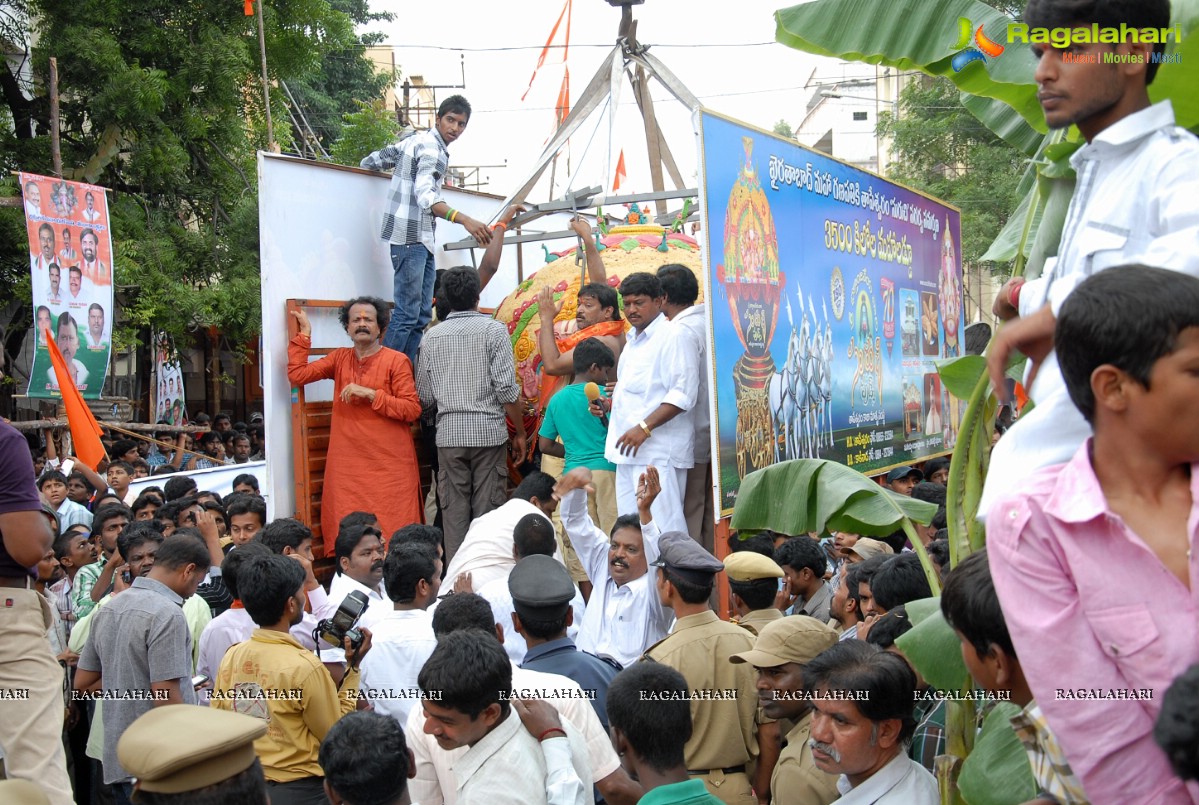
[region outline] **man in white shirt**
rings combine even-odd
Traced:
[[[511,626],[514,610],[512,593],[509,588],[511,568],[503,577],[490,582],[475,591],[490,604],[496,622],[506,627],[505,650],[512,661],[519,664],[524,661],[527,645],[523,636]],[[514,529],[512,554],[515,564],[525,557],[539,555],[552,558],[558,546],[553,524],[538,514],[527,514],[519,521]],[[574,622],[567,630],[567,634],[572,640],[576,637],[585,612],[585,603],[576,585],[570,605],[574,613]]]
[[[90,191],[85,194],[85,207],[81,212],[85,220],[93,223],[99,220],[100,216],[100,211],[95,208],[94,203],[94,194]]]
[[[617,466],[616,487],[618,513],[628,514],[636,510],[636,485],[650,464],[659,468],[662,491],[654,506],[653,517],[662,531],[686,531],[683,498],[688,470],[694,466],[694,428],[690,414],[697,401],[699,385],[699,357],[670,325],[661,311],[665,299],[659,279],[651,274],[639,272],[628,275],[620,286],[626,318],[632,327],[618,363],[618,379],[611,402],[611,417],[604,457]]]
[[[1018,350],[1031,358],[1026,380],[1035,408],[1016,422],[994,448],[978,517],[984,518],[991,504],[1038,468],[1068,461],[1092,431],[1069,399],[1052,347],[1056,316],[1065,298],[1081,280],[1100,270],[1125,264],[1140,264],[1199,274],[1199,140],[1176,124],[1169,100],[1151,105],[1147,88],[1159,67],[1150,57],[1166,45],[1131,42],[1073,45],[1068,51],[1034,43],[1040,99],[1050,129],[1075,125],[1088,142],[1069,159],[1078,177],[1055,260],[1047,260],[1041,277],[1027,282],[1010,280],[997,295],[994,313],[1008,322],[997,333],[988,352],[988,369],[998,394],[1006,395],[1003,377],[1009,357]],[[1032,0],[1025,11],[1025,21],[1033,27],[1091,27],[1092,19],[1076,19],[1060,0]],[[1128,29],[1170,26],[1169,0],[1150,0],[1128,5]],[[1104,60],[1111,50],[1122,59],[1118,70]]]
[[[25,184],[23,194],[24,203],[26,214],[29,218],[42,215],[41,205],[40,188],[36,182],[30,181]]]
[[[63,300],[71,312],[81,317],[89,305],[91,298],[90,290],[85,290],[82,269],[78,266],[71,266],[68,270],[68,291]]]
[[[57,306],[61,305],[62,298],[61,283],[61,266],[57,263],[51,263],[47,268],[49,285],[46,298],[47,303],[51,305]]]
[[[63,247],[59,250],[58,255],[61,264],[70,265],[76,263],[80,257],[72,244],[72,238],[71,231],[69,227],[64,226],[61,230]]]
[[[369,627],[392,611],[392,602],[386,595],[383,584],[383,570],[385,546],[381,538],[381,532],[374,526],[357,524],[340,528],[335,544],[335,574],[330,584],[327,602],[320,610],[314,613],[319,620],[331,617],[349,594],[358,590],[367,596],[368,606],[359,621],[359,625]]]
[[[506,577],[515,563],[513,556],[513,533],[517,522],[527,514],[539,514],[549,521],[558,504],[553,495],[554,478],[537,470],[526,475],[506,504],[474,519],[461,543],[445,570],[446,583],[452,586],[461,575],[470,573],[473,590],[478,590],[489,583]]]
[[[35,275],[48,269],[49,265],[57,262],[55,251],[55,234],[53,226],[48,223],[42,223],[38,229],[39,252],[31,254],[31,266]]]
[[[565,730],[551,729],[536,738],[526,732],[511,705],[513,668],[499,643],[484,631],[465,629],[443,636],[419,675],[419,684],[426,698],[422,701],[425,721],[422,732],[432,735],[440,748],[447,750],[467,748],[453,763],[456,799],[460,805],[524,805],[548,802],[546,790],[547,764],[538,742],[553,735],[566,738]],[[575,778],[568,800],[573,805],[584,805],[592,801],[589,773]]]
[[[663,310],[681,342],[680,346],[697,355],[698,388],[695,406],[689,411],[694,433],[693,455],[694,465],[688,470],[684,496],[684,510],[688,533],[710,552],[714,552],[714,497],[711,473],[711,446],[708,371],[709,340],[706,305],[696,303],[700,289],[695,274],[687,267],[677,264],[666,264],[656,270],[665,295]]]
[[[385,586],[394,610],[372,624],[372,651],[361,663],[360,691],[377,712],[391,717],[403,726],[413,709],[419,709],[417,680],[421,668],[432,654],[437,645],[428,608],[436,599],[440,587],[442,563],[430,546],[416,542],[397,544],[387,555],[383,568]]]
[[[97,303],[93,303],[89,306],[88,316],[87,346],[89,350],[101,350],[107,348],[108,342],[105,336],[105,313],[103,307]]]
[[[641,797],[640,787],[622,770],[608,735],[578,684],[563,676],[526,670],[512,663],[512,685],[515,698],[541,698],[558,712],[570,743],[573,764],[580,779],[594,780],[599,793],[610,801],[634,802]],[[427,719],[421,708],[414,708],[404,729],[409,738],[416,762],[416,771],[410,783],[410,791],[413,801],[428,805],[457,805],[459,798],[454,774],[465,750],[444,748],[430,730],[425,729]],[[454,594],[446,599],[434,614],[434,631],[440,641],[456,631],[470,630],[493,634],[501,644],[504,640],[504,628],[493,621],[489,605],[479,596],[472,594]]]
[[[937,805],[940,801],[936,778],[906,754],[905,745],[917,726],[913,717],[916,686],[915,673],[901,656],[860,640],[845,640],[815,656],[803,669],[806,692],[812,697],[813,710],[809,742],[813,763],[823,772],[840,775],[837,784],[842,805]]]
[[[555,488],[555,494],[561,501],[561,521],[593,586],[577,640],[578,648],[601,657],[609,657],[625,667],[637,661],[648,648],[668,635],[674,621],[673,612],[661,605],[653,576],[647,572],[649,565],[658,559],[659,528],[651,518],[652,504],[660,488],[657,469],[648,467],[639,484],[638,515],[623,515],[618,518],[609,537],[595,526],[587,511],[587,494],[590,482],[590,470],[580,467],[566,473]]]

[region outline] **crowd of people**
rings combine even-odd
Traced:
[[[392,245],[396,304],[358,296],[340,310],[351,346],[309,362],[311,324],[298,311],[287,366],[293,384],[333,379],[335,395],[320,524],[269,516],[254,474],[239,475],[227,496],[204,490],[180,470],[265,458],[261,427],[214,416],[196,457],[185,440],[107,440],[108,462],[95,469],[56,454],[53,433],[37,448],[0,422],[0,741],[5,771],[0,801],[68,803],[424,803],[778,803],[940,803],[951,730],[975,732],[1000,706],[1029,763],[1006,797],[1033,803],[1199,803],[1199,557],[1192,556],[1199,532],[1199,434],[1192,405],[1199,390],[1199,193],[1199,141],[1175,125],[1169,102],[1149,103],[1155,44],[1128,41],[1032,47],[1048,125],[1077,126],[1087,142],[1071,160],[1080,177],[1056,260],[1041,279],[1006,284],[995,307],[1005,324],[987,354],[998,393],[1012,352],[1028,355],[1034,412],[1019,416],[995,446],[984,501],[986,547],[950,546],[947,515],[948,456],[887,471],[878,494],[924,500],[933,516],[892,533],[732,533],[717,559],[711,497],[705,317],[693,272],[676,264],[627,276],[613,289],[585,221],[572,223],[589,248],[574,334],[554,334],[559,305],[550,289],[541,294],[543,373],[554,392],[529,431],[505,328],[477,310],[516,207],[489,227],[452,209],[438,193],[452,143],[465,131],[472,109],[459,95],[443,102],[434,127],[367,157],[363,167],[395,170],[381,236]],[[1030,0],[1023,16],[1032,26],[1166,28],[1169,2]],[[936,690],[904,636],[935,594],[974,690]],[[462,225],[487,250],[480,267],[433,271],[436,219]],[[413,431],[416,422],[436,472],[432,491],[422,499]],[[951,724],[949,701],[981,698],[977,724]],[[1081,57],[1110,51],[1129,56],[1118,67]],[[161,474],[164,483],[130,492],[132,479]],[[369,484],[359,469],[371,447]]]

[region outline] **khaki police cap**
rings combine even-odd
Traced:
[[[754,649],[731,655],[730,661],[736,663],[748,663],[759,668],[773,668],[790,662],[806,664],[822,652],[836,644],[839,638],[837,632],[817,619],[802,615],[793,615],[769,622],[758,634]]]
[[[256,757],[253,741],[267,731],[266,721],[238,713],[191,705],[168,705],[151,709],[130,725],[120,738],[117,749],[120,764],[137,779],[141,790],[159,793],[182,793],[211,786],[241,773],[252,765]]]
[[[781,567],[772,559],[760,553],[746,550],[737,552],[730,555],[724,560],[724,567],[729,579],[733,581],[743,582],[771,578],[781,578],[785,575]]]
[[[885,554],[893,554],[894,551],[890,545],[881,541],[870,538],[860,538],[850,550],[863,560],[869,559],[876,555]]]
[[[20,779],[0,780],[0,801],[9,805],[50,805],[50,800],[43,790],[31,781]]]

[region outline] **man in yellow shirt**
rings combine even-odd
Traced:
[[[346,639],[346,656],[349,666],[340,691],[322,662],[288,633],[303,618],[305,571],[299,564],[281,555],[257,556],[240,567],[238,577],[241,600],[252,620],[259,626],[248,641],[230,647],[221,663],[210,705],[265,719],[268,732],[255,741],[255,749],[264,770],[273,805],[303,805],[326,802],[323,772],[318,762],[320,743],[337,720],[355,709],[359,680],[358,665],[371,646],[369,632],[362,628],[364,640],[356,651]]]

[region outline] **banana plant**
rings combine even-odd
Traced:
[[[1027,46],[1007,43],[1006,26],[1011,20],[989,5],[973,0],[818,0],[775,12],[777,41],[810,53],[945,77],[959,89],[963,105],[989,129],[1030,156],[1019,186],[1021,200],[982,260],[1012,264],[1012,276],[1038,277],[1047,257],[1055,255],[1075,181],[1069,158],[1083,143],[1077,128],[1049,132],[1036,97],[1035,64]],[[949,755],[937,769],[944,803],[987,805],[1026,801],[1031,777],[1028,764],[1000,707],[989,713],[976,737],[974,703],[950,701],[947,717]],[[997,405],[980,355],[943,361],[938,369],[949,392],[967,403],[949,473],[947,504],[951,566],[984,544],[985,534],[976,517],[986,475]],[[1161,65],[1149,92],[1152,101],[1171,100],[1178,125],[1199,132],[1199,35],[1199,0],[1172,0],[1172,23],[1182,26],[1181,41],[1170,45],[1168,52],[1181,54],[1178,61]],[[914,606],[922,621],[897,643],[926,679],[938,679],[950,691],[970,684],[947,654],[956,639],[936,608]],[[991,59],[954,64],[965,30],[963,19],[990,44],[1005,44],[1001,53],[987,46]]]
[[[940,589],[939,576],[912,523],[929,523],[938,510],[936,505],[892,492],[842,463],[821,459],[796,459],[771,465],[748,474],[742,481],[730,526],[739,531],[769,530],[788,535],[842,531],[872,537],[888,536],[902,527],[919,558],[931,590],[938,594]]]

